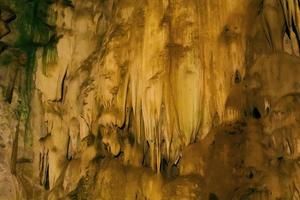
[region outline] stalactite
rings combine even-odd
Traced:
[[[14,135],[13,143],[12,147],[11,162],[11,173],[14,175],[16,175],[17,171],[16,170],[18,169],[16,169],[18,154],[18,145],[19,139],[20,123],[20,119],[18,116],[18,121],[15,134]],[[19,113],[18,115],[20,115]]]

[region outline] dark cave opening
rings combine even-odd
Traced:
[[[219,199],[216,194],[212,193],[210,193],[209,196],[209,200],[218,200]]]
[[[252,112],[252,116],[256,119],[260,119],[261,117],[261,115],[259,111],[255,106]]]

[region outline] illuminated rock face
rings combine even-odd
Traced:
[[[298,1],[282,0],[246,0],[242,2],[230,0],[140,0],[68,0],[54,1],[34,0],[29,2],[13,0],[0,0],[0,87],[1,91],[0,112],[0,128],[0,198],[11,199],[211,199],[300,199],[298,159],[299,155],[300,85],[299,30],[300,5]]]

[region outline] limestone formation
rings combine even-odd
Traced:
[[[51,200],[66,199],[148,199],[153,200],[176,199],[207,199],[211,200],[244,199],[300,199],[300,173],[298,164],[300,153],[299,127],[300,113],[300,4],[298,0],[162,0],[0,0],[0,199],[47,199]]]

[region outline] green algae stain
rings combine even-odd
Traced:
[[[20,89],[20,95],[21,99],[17,108],[21,118],[25,121],[26,127],[25,136],[24,140],[26,145],[32,145],[32,136],[29,130],[29,121],[30,111],[31,93],[33,86],[33,75],[35,70],[36,60],[36,50],[39,48],[43,48],[43,63],[46,67],[56,62],[57,58],[56,43],[58,41],[52,38],[56,38],[56,29],[55,25],[56,17],[56,12],[50,7],[55,1],[47,0],[3,0],[5,5],[9,6],[16,14],[16,19],[10,24],[12,31],[16,32],[17,37],[12,47],[21,52],[20,55],[25,55],[25,60],[23,64],[24,68],[23,70],[18,70],[25,72],[22,85]],[[1,59],[0,64],[8,64],[13,59],[6,57],[8,58]]]
[[[13,59],[12,55],[8,54],[3,54],[5,55],[1,55],[0,60],[0,66],[4,66],[9,65],[12,61]]]
[[[27,62],[25,63],[26,73],[26,77],[28,80],[26,83],[27,88],[27,92],[31,89],[31,85],[32,75],[35,65],[35,52],[38,47],[48,48],[50,40],[55,34],[55,25],[48,25],[48,19],[52,19],[50,21],[56,20],[55,13],[51,8],[52,1],[42,0],[30,0],[32,1],[24,0],[11,0],[10,3],[12,7],[15,11],[17,16],[15,23],[14,22],[16,32],[19,32],[19,36],[14,45],[14,47],[19,49],[27,55]],[[50,13],[52,16],[48,17]]]

